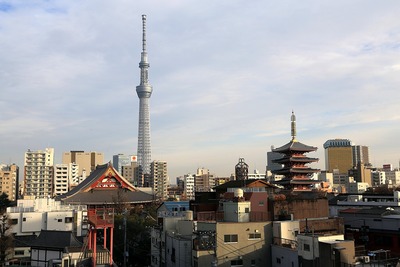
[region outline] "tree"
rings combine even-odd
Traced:
[[[3,192],[4,193],[0,194],[0,213],[2,214],[6,212],[7,206],[8,208],[11,204],[11,202],[8,198],[8,195],[7,194]]]
[[[10,226],[10,221],[8,217],[7,213],[3,212],[0,216],[0,263],[3,267],[4,266],[7,254],[8,252],[9,254],[9,249],[12,248],[13,244],[13,240],[12,236],[9,232]]]

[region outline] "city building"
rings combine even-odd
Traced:
[[[347,139],[332,139],[326,141],[323,146],[325,150],[325,170],[329,172],[335,173],[346,174],[353,166],[353,155],[352,151],[353,151],[352,147],[353,145],[351,141]]]
[[[371,169],[366,167],[363,163],[359,162],[359,163],[350,169],[349,168],[348,174],[349,172],[349,177],[353,177],[354,181],[362,183],[367,183],[370,187],[372,184],[372,171]]]
[[[274,163],[278,163],[284,166],[280,169],[274,170],[272,173],[285,176],[281,180],[273,182],[278,184],[289,190],[302,191],[310,191],[315,183],[318,183],[318,181],[310,179],[311,175],[320,171],[319,169],[313,169],[307,166],[307,164],[318,161],[318,158],[312,158],[305,156],[305,153],[316,151],[318,147],[308,146],[296,140],[296,118],[293,111],[291,117],[291,134],[292,138],[290,142],[280,147],[274,149],[273,152],[280,153],[283,157],[273,160]]]
[[[195,191],[198,192],[203,192],[212,191],[212,188],[214,188],[215,184],[214,176],[211,174],[210,173],[208,169],[204,168],[198,168],[195,177]]]
[[[184,185],[183,186],[183,194],[185,195],[186,199],[194,199],[195,195],[195,175],[191,174],[185,174],[183,178]]]
[[[24,165],[24,196],[32,196],[40,198],[49,197],[53,197],[53,189],[54,167],[54,148],[46,148],[45,150],[41,150],[35,151],[28,150],[25,154]]]
[[[121,166],[121,172],[122,176],[135,186],[142,187],[144,186],[143,176],[139,176],[138,171],[137,161],[135,160],[136,161],[131,161],[129,165],[123,166]]]
[[[8,199],[11,201],[16,201],[18,197],[19,183],[19,168],[17,165],[13,164],[11,165],[4,165],[0,166],[0,193],[5,193],[8,195]]]
[[[120,173],[122,173],[122,167],[125,166],[130,166],[132,162],[137,162],[137,157],[133,155],[116,154],[118,155],[113,155],[113,159],[112,163],[115,169]],[[126,176],[125,178],[127,178]]]
[[[167,162],[163,161],[153,161],[150,166],[151,172],[151,180],[144,183],[146,184],[153,189],[153,191],[157,198],[163,199],[163,200],[167,199],[168,195],[168,183],[169,179],[167,169]]]
[[[281,153],[272,152],[276,148],[273,146],[271,146],[271,151],[268,151],[267,154],[267,171],[275,171],[281,169],[282,169],[282,164],[276,163],[273,161],[279,159],[283,156]]]
[[[361,163],[365,165],[366,166],[371,166],[369,155],[369,147],[367,146],[358,145],[354,145],[352,146],[353,166],[357,166],[357,164]]]
[[[146,46],[146,15],[142,15],[143,35],[142,41],[142,45],[141,60],[139,64],[140,72],[140,85],[136,87],[136,91],[139,98],[139,114],[138,137],[138,147],[137,153],[139,169],[140,175],[150,174],[151,154],[150,127],[150,107],[149,102],[153,89],[149,82],[148,68],[149,68],[148,58]]]
[[[69,152],[64,152],[62,156],[62,164],[64,164],[75,163],[79,165],[79,171],[78,175],[81,177],[89,176],[90,174],[96,167],[98,165],[104,164],[104,154],[101,152],[95,152],[75,151],[71,151]]]

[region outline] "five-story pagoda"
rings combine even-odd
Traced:
[[[274,163],[282,164],[282,168],[272,172],[275,174],[285,176],[281,180],[273,182],[283,186],[285,189],[293,191],[312,191],[312,185],[319,181],[311,179],[312,174],[319,172],[321,170],[308,167],[307,164],[318,161],[318,158],[311,158],[306,156],[305,153],[316,151],[318,147],[309,146],[297,141],[296,138],[296,118],[293,111],[292,113],[291,120],[291,130],[292,140],[288,143],[278,148],[272,149],[272,152],[282,154],[281,158],[273,160]]]

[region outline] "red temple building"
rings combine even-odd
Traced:
[[[87,205],[88,209],[87,217],[88,223],[88,235],[85,241],[84,250],[84,257],[92,257],[92,266],[109,264],[111,266],[113,263],[113,245],[114,223],[114,212],[121,213],[126,209],[135,205],[141,205],[154,202],[154,196],[139,190],[131,184],[115,170],[111,163],[102,165],[98,165],[91,175],[66,194],[56,197],[65,204],[78,204]],[[101,245],[97,240],[100,231],[104,238]]]
[[[321,170],[317,169],[314,169],[307,166],[307,164],[318,161],[318,158],[311,158],[306,156],[305,153],[316,151],[318,147],[308,146],[296,140],[296,118],[293,111],[292,113],[291,120],[291,130],[292,140],[288,143],[280,147],[273,149],[272,152],[282,154],[281,158],[273,160],[274,163],[282,164],[282,168],[277,170],[273,171],[274,174],[283,175],[283,179],[273,182],[276,184],[282,185],[285,189],[293,191],[311,191],[315,183],[319,182],[311,179],[311,175]]]

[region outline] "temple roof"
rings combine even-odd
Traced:
[[[62,195],[56,197],[56,199],[71,204],[110,204],[115,203],[116,199],[122,200],[129,203],[136,203],[153,202],[154,196],[141,191],[132,185],[115,170],[111,163],[108,163],[103,165],[98,165],[94,171],[83,181],[77,186],[68,192]]]
[[[286,156],[281,158],[272,160],[272,162],[277,163],[293,162],[304,163],[316,162],[320,159],[316,158],[302,157]]]
[[[272,152],[282,153],[286,153],[292,151],[303,152],[307,152],[316,151],[317,149],[317,147],[309,146],[295,140],[291,140],[290,142],[280,147],[273,149],[272,148]]]

